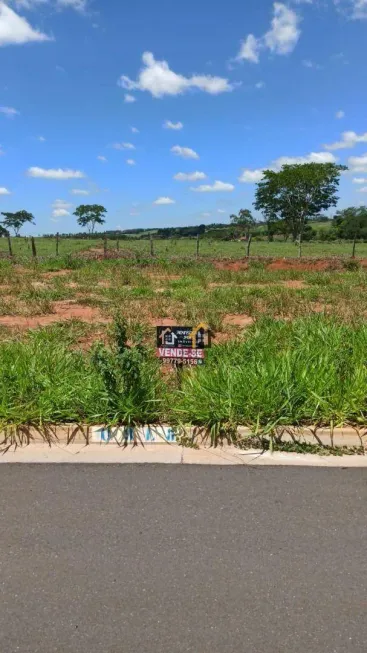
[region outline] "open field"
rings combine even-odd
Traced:
[[[240,241],[221,241],[204,238],[200,240],[200,256],[207,258],[240,258],[245,256],[247,244]],[[326,242],[311,241],[303,243],[303,256],[319,258],[330,257],[350,257],[352,252],[352,243],[344,241]],[[154,240],[154,252],[156,256],[165,258],[176,257],[191,257],[196,255],[196,238],[180,238],[182,239]],[[262,241],[254,239],[251,245],[251,256],[286,257],[298,257],[298,247],[291,241],[285,242],[277,240],[273,242]],[[90,250],[101,253],[103,249],[103,241],[96,239],[61,239],[59,245],[59,256],[64,256]],[[150,240],[143,240],[131,239],[129,240],[120,240],[119,244],[121,253],[130,256],[146,257],[150,255]],[[35,238],[38,257],[55,256],[56,242],[54,238]],[[12,238],[13,254],[19,258],[31,258],[31,247],[30,240],[25,238]],[[367,243],[357,243],[356,256],[362,258],[367,257]],[[0,238],[0,255],[8,254],[8,244],[6,238]],[[117,245],[116,241],[108,240],[108,249],[115,251]]]
[[[148,261],[71,259],[74,269],[67,268],[71,260],[62,258],[21,266],[0,260],[0,425],[68,422],[107,423],[150,423],[165,420],[198,424],[217,432],[241,423],[266,432],[282,424],[365,424],[367,411],[367,326],[367,271],[358,264],[346,261],[336,269],[324,269],[328,264],[300,262],[295,269],[278,269],[288,264],[250,262],[173,260]],[[205,320],[213,331],[213,347],[204,368],[184,371],[162,370],[154,356],[155,326],[159,324],[194,324]],[[127,322],[127,345],[141,343],[143,348],[125,349],[114,319],[118,314]]]

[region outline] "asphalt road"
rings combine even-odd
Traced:
[[[367,543],[366,530],[367,470],[348,469],[208,467],[137,465],[2,465],[0,473],[1,521],[0,590],[0,652],[14,653],[365,653],[367,638]]]

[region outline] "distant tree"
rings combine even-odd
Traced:
[[[14,230],[15,236],[18,236],[21,228],[28,222],[35,224],[33,215],[25,210],[22,210],[14,213],[6,212],[2,212],[1,215],[6,216],[2,223],[7,230],[12,229]]]
[[[367,206],[362,206],[360,207],[351,207],[337,212],[333,220],[333,225],[339,237],[351,240],[353,240],[353,245],[352,256],[355,257],[355,246],[357,240],[367,240]]]
[[[230,219],[232,224],[239,227],[243,230],[245,234],[247,239],[248,239],[252,228],[255,226],[255,220],[252,215],[251,211],[247,209],[241,209],[238,214],[239,215],[233,214],[230,217]]]
[[[308,220],[317,215],[323,210],[336,205],[338,198],[336,194],[339,185],[340,173],[348,168],[331,163],[308,163],[302,164],[284,165],[280,171],[268,170],[264,171],[262,180],[257,185],[254,205],[256,209],[262,211],[267,221],[285,220],[293,237],[293,241],[299,239],[300,256],[301,254],[301,244],[305,225]]]
[[[8,230],[0,224],[0,237],[7,237],[9,234]]]
[[[79,205],[73,214],[78,217],[77,223],[82,227],[87,227],[89,234],[93,234],[96,224],[101,225],[105,223],[104,217],[107,212],[107,209],[101,205]]]

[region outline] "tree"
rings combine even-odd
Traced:
[[[88,233],[93,234],[96,224],[101,225],[105,223],[104,217],[108,210],[101,205],[79,205],[73,214],[78,217],[77,223],[82,227],[88,227]]]
[[[352,258],[355,256],[355,248],[356,240],[367,240],[367,207],[362,206],[360,207],[351,207],[337,212],[333,220],[333,226],[336,230],[338,237],[353,240]]]
[[[2,222],[6,229],[13,229],[16,237],[18,236],[21,229],[25,223],[29,222],[35,224],[33,215],[25,210],[22,210],[14,213],[4,212],[0,214],[6,217]]]
[[[9,233],[5,227],[3,227],[0,223],[0,237],[5,237],[9,236]]]
[[[307,163],[301,164],[284,165],[280,171],[264,170],[263,179],[257,185],[254,205],[257,210],[262,210],[267,221],[285,220],[288,225],[294,240],[299,240],[300,256],[303,232],[307,220],[319,214],[320,211],[336,205],[338,198],[336,194],[339,184],[341,170],[348,169],[344,166],[331,163]]]
[[[250,232],[254,225],[255,225],[255,221],[250,210],[246,209],[241,209],[237,215],[233,214],[229,217],[233,225],[241,227],[244,231],[247,239],[249,238]]]

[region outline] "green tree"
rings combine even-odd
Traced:
[[[28,222],[35,224],[33,214],[24,210],[13,213],[7,212],[2,212],[1,215],[6,216],[2,223],[7,230],[12,229],[14,230],[15,236],[18,236],[21,228]]]
[[[241,209],[238,214],[239,215],[231,214],[230,219],[232,224],[241,228],[244,232],[247,238],[249,238],[250,233],[255,224],[255,220],[252,215],[251,211],[247,209]]]
[[[294,240],[299,240],[299,252],[301,256],[301,246],[304,229],[307,220],[319,214],[320,211],[336,205],[338,198],[336,194],[339,184],[341,170],[348,169],[344,166],[331,163],[307,163],[301,164],[284,165],[280,171],[264,170],[263,179],[257,185],[254,205],[256,209],[262,211],[267,221],[285,220],[288,225]]]
[[[5,227],[3,227],[0,223],[0,237],[6,237],[10,234],[9,233]]]
[[[88,233],[93,234],[96,224],[101,225],[105,223],[105,214],[107,213],[107,209],[101,205],[95,205],[82,205],[78,206],[73,214],[78,217],[77,222],[81,227],[88,227]]]
[[[351,207],[337,212],[333,220],[333,226],[338,236],[345,239],[353,240],[353,245],[352,256],[355,257],[355,246],[357,240],[367,240],[367,206],[362,206],[360,207]]]

